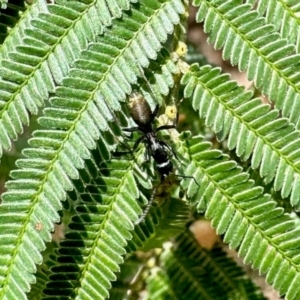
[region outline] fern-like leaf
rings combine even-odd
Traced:
[[[213,43],[217,49],[223,48],[223,58],[230,60],[233,65],[238,65],[240,71],[246,71],[249,79],[254,81],[256,87],[261,89],[262,93],[269,96],[270,100],[275,101],[276,108],[282,110],[282,114],[286,117],[299,128],[300,124],[298,111],[300,107],[300,92],[298,84],[298,75],[300,71],[300,67],[298,63],[300,58],[300,54],[295,52],[295,46],[288,43],[286,39],[281,38],[280,34],[276,32],[274,26],[266,23],[265,18],[259,16],[258,12],[251,9],[251,4],[238,4],[238,1],[232,0],[222,1],[218,0],[208,1],[197,1],[193,4],[200,6],[196,18],[198,23],[204,21],[204,30],[210,34],[209,41]]]
[[[1,24],[0,29],[0,44],[2,44],[6,38],[10,29],[14,27],[17,23],[20,18],[20,14],[24,12],[25,10],[25,1],[21,0],[17,0],[11,1],[7,4],[8,0],[2,0],[3,1],[0,1],[1,5],[1,9],[0,20]]]
[[[90,183],[80,195],[82,201],[76,208],[77,214],[73,216],[70,225],[71,231],[67,232],[64,240],[60,244],[56,260],[56,264],[52,269],[47,286],[44,290],[45,299],[49,296],[69,296],[83,298],[87,295],[94,299],[105,299],[108,295],[108,291],[111,287],[110,281],[117,279],[114,273],[119,271],[119,266],[122,262],[127,242],[132,236],[130,232],[134,227],[133,222],[137,220],[141,210],[136,200],[139,194],[132,171],[132,162],[118,160],[102,166],[98,177],[93,173],[98,169],[94,161],[90,168],[89,173],[94,175]],[[88,189],[92,188],[92,194]],[[72,278],[71,286],[69,279]]]
[[[263,194],[263,187],[255,186],[247,173],[241,173],[242,169],[233,161],[229,161],[227,156],[222,154],[219,150],[212,150],[210,143],[204,141],[200,137],[187,140],[185,144],[188,149],[192,161],[185,174],[194,176],[202,187],[195,191],[195,183],[191,182],[189,186],[189,195],[193,194],[198,210],[205,210],[206,217],[212,219],[212,226],[216,228],[218,234],[224,234],[224,240],[233,248],[239,247],[239,254],[244,258],[244,263],[251,263],[254,269],[259,269],[261,273],[266,273],[266,280],[282,295],[286,294],[287,299],[293,299],[299,296],[300,273],[298,259],[298,255],[300,247],[299,229],[295,228],[295,223],[289,215],[283,213],[283,209],[277,206],[268,194]]]
[[[219,248],[215,248],[210,251],[204,249],[192,238],[191,234],[186,233],[178,236],[174,242],[174,244],[170,249],[166,249],[161,256],[161,263],[166,277],[167,285],[159,289],[157,287],[159,284],[156,279],[156,273],[152,277],[152,281],[148,279],[149,293],[150,291],[149,299],[157,299],[153,296],[160,293],[167,294],[175,294],[175,299],[232,299],[265,299],[262,295],[250,280],[244,278],[244,273],[242,269],[237,266],[235,262],[227,258],[225,253]],[[155,282],[156,290],[152,286]]]
[[[130,251],[147,251],[156,248],[161,248],[164,242],[171,239],[179,233],[184,231],[186,223],[190,216],[190,212],[188,204],[180,199],[172,198],[168,198],[164,193],[164,202],[160,207],[154,203],[152,206],[144,221],[139,224],[132,233],[133,237],[128,243]],[[154,201],[159,201],[158,196]]]
[[[99,0],[82,2],[70,1],[63,1],[61,5],[49,5],[43,0],[39,0],[28,9],[24,15],[22,20],[6,40],[2,48],[0,59],[0,93],[1,97],[0,108],[0,155],[3,149],[9,149],[11,145],[10,139],[16,139],[18,133],[22,132],[24,124],[29,124],[29,112],[37,115],[39,107],[44,106],[44,101],[48,99],[50,93],[54,92],[55,83],[61,83],[74,61],[79,58],[81,51],[86,50],[89,42],[93,42],[103,30],[103,26],[111,26],[113,16],[121,17],[123,9],[129,9],[129,1],[122,1],[118,0],[110,1]]]
[[[273,0],[265,0],[255,1],[251,0],[246,2],[254,5],[257,1],[256,9],[261,16],[265,16],[267,23],[274,25],[276,30],[279,30],[281,37],[287,39],[291,43],[296,45],[296,52],[299,53],[300,40],[300,36],[298,28],[299,22],[297,16],[298,13],[299,15],[300,9],[297,1],[284,1],[284,2]]]
[[[228,135],[228,148],[231,150],[236,148],[236,154],[246,160],[252,155],[251,163],[253,168],[260,168],[260,175],[265,178],[265,182],[270,183],[274,178],[274,188],[276,191],[281,190],[282,197],[286,197],[290,195],[292,205],[299,205],[300,197],[300,170],[298,164],[300,157],[299,145],[300,141],[300,132],[290,125],[287,119],[283,118],[278,118],[279,112],[276,110],[270,110],[270,106],[262,103],[259,98],[252,99],[252,93],[246,91],[234,81],[230,80],[229,75],[224,74],[220,74],[220,69],[207,66],[200,68],[195,64],[186,75],[182,78],[182,82],[185,86],[184,97],[192,97],[192,104],[195,110],[198,110],[200,117],[205,118],[205,122],[207,126],[211,126],[220,140],[224,140]]]
[[[153,7],[144,5],[134,8],[121,20],[115,19],[112,27],[99,37],[97,42],[87,44],[87,40],[82,34],[87,30],[75,32],[88,50],[74,49],[78,58],[71,69],[62,67],[52,70],[64,70],[60,74],[53,76],[58,83],[62,80],[62,85],[56,88],[55,94],[50,101],[52,106],[45,109],[45,115],[38,120],[46,129],[36,131],[29,143],[33,147],[22,151],[26,157],[17,162],[20,169],[10,173],[14,180],[7,183],[8,190],[3,196],[3,203],[0,210],[6,225],[1,232],[1,237],[7,237],[7,245],[11,244],[15,248],[12,255],[9,246],[1,251],[4,256],[10,255],[10,259],[0,262],[6,276],[0,280],[0,297],[13,294],[14,299],[25,299],[24,292],[29,290],[29,284],[34,282],[35,263],[41,263],[42,258],[39,252],[45,248],[44,241],[49,241],[51,237],[49,232],[53,230],[53,223],[60,220],[57,210],[61,209],[61,201],[66,199],[66,191],[70,191],[74,188],[72,180],[79,178],[78,168],[84,168],[84,160],[90,158],[90,150],[96,148],[96,140],[100,141],[99,149],[103,160],[108,159],[116,143],[114,131],[107,122],[112,119],[111,110],[120,110],[120,101],[126,99],[126,94],[131,92],[131,84],[136,82],[138,74],[142,73],[138,63],[144,66],[149,64],[149,59],[155,57],[176,23],[180,22],[179,13],[185,12],[181,1],[171,0],[160,3],[153,3]],[[146,38],[146,32],[158,35],[155,44]],[[34,228],[37,223],[43,224],[43,230],[37,232]],[[82,2],[71,2],[77,7],[86,8]],[[52,67],[58,63],[54,54]],[[84,13],[85,27],[89,24]],[[61,51],[65,54],[69,53],[62,46]],[[70,18],[75,16],[68,10]],[[165,69],[165,73],[171,74],[170,70]],[[27,219],[25,223],[20,215]],[[76,19],[81,14],[75,13]],[[9,208],[14,207],[14,214]],[[19,221],[14,218],[17,213]],[[26,264],[18,263],[26,260]],[[47,43],[55,42],[50,39]],[[60,8],[54,5],[53,9]],[[90,32],[95,33],[90,27]],[[47,75],[43,80],[47,81]],[[34,22],[39,24],[44,22]]]

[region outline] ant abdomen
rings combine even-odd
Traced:
[[[132,118],[137,125],[141,127],[145,127],[151,124],[152,120],[152,112],[150,106],[144,97],[139,93],[135,91],[134,91],[130,94],[129,99],[129,104],[130,114]]]

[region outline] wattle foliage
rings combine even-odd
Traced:
[[[31,5],[22,2],[10,3],[2,18],[0,61],[0,152],[3,167],[11,149],[24,139],[15,167],[10,167],[10,178],[6,183],[0,207],[0,299],[89,299],[124,298],[130,294],[134,300],[145,290],[149,299],[265,299],[241,268],[234,263],[219,246],[211,250],[202,249],[187,230],[192,222],[205,216],[220,235],[253,269],[257,269],[276,290],[287,299],[298,299],[300,278],[299,261],[300,253],[299,222],[297,212],[300,206],[300,126],[299,55],[300,35],[298,14],[300,9],[297,0],[279,1],[195,0],[193,4],[197,9],[196,22],[201,22],[215,48],[222,50],[222,55],[253,81],[254,88],[248,92],[220,69],[209,65],[190,64],[184,61],[188,0],[113,0],[57,1],[53,4],[38,0]],[[158,136],[177,152],[178,159],[170,155],[175,174],[160,182],[153,162],[145,162],[144,145],[131,155],[116,157],[116,149],[132,147],[133,141],[121,128],[135,126],[126,109],[126,99],[133,90],[139,90],[153,108],[159,103],[161,116],[152,125],[157,126],[175,121],[177,109],[188,109],[185,115],[188,127],[196,136],[186,131],[181,134],[174,130],[160,132]],[[155,201],[142,223],[135,224],[152,196]],[[62,235],[54,243],[52,234],[58,222],[62,222]],[[275,107],[262,103],[261,94],[268,96]],[[28,126],[33,133],[21,136]]]

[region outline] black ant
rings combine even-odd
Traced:
[[[143,134],[136,141],[131,152],[135,151],[142,141],[146,146],[145,159],[150,162],[151,155],[154,160],[156,164],[157,169],[161,177],[161,181],[173,171],[173,165],[169,158],[169,151],[172,152],[176,159],[178,159],[177,155],[171,147],[165,142],[157,137],[157,132],[163,130],[176,128],[176,125],[164,125],[157,128],[153,130],[153,121],[156,116],[158,112],[159,106],[157,105],[152,113],[150,106],[146,100],[142,95],[135,91],[133,91],[129,98],[129,108],[131,117],[138,126],[136,127],[122,129],[125,131],[130,132],[140,131]]]
[[[150,161],[152,157],[155,162],[157,170],[160,175],[160,182],[153,191],[146,208],[142,215],[136,223],[137,224],[144,220],[156,195],[158,188],[162,185],[164,181],[173,170],[173,164],[169,158],[170,152],[178,160],[179,160],[175,152],[171,146],[157,136],[157,133],[162,130],[175,129],[177,126],[179,113],[177,109],[176,118],[176,123],[172,125],[163,125],[153,129],[153,122],[159,110],[159,106],[158,103],[152,113],[149,103],[146,100],[143,95],[134,90],[129,97],[129,109],[130,115],[137,126],[129,128],[125,128],[122,130],[130,133],[138,131],[142,134],[135,142],[131,151],[115,152],[117,156],[134,152],[142,141],[145,145],[145,160]],[[155,98],[151,91],[151,87],[140,66],[141,74],[147,83],[153,99]],[[198,186],[199,185],[193,176],[173,174],[178,177],[193,179]]]
[[[176,128],[178,117],[178,110],[176,117],[176,124],[170,125],[162,125],[155,129],[153,127],[153,122],[159,110],[159,105],[156,106],[152,113],[149,103],[146,100],[140,93],[133,91],[129,97],[129,108],[130,114],[137,126],[123,129],[123,131],[130,132],[135,132],[137,131],[143,134],[135,141],[132,151],[120,152],[116,153],[120,155],[134,152],[142,141],[145,145],[145,160],[149,162],[152,156],[156,164],[157,171],[159,172],[161,179],[160,183],[153,191],[149,201],[145,210],[137,222],[136,225],[143,221],[149,211],[158,189],[164,181],[173,170],[173,164],[169,158],[169,154],[172,153],[177,160],[179,160],[174,150],[164,141],[157,137],[157,132],[164,130]],[[185,178],[190,178],[194,180],[199,187],[199,185],[193,176],[181,175],[174,174],[175,176]]]

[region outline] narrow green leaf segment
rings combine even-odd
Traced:
[[[244,263],[251,263],[253,267],[266,275],[267,280],[281,295],[286,294],[287,299],[293,299],[299,296],[299,288],[300,276],[299,259],[297,254],[300,247],[299,228],[295,227],[295,222],[280,207],[276,207],[276,202],[267,194],[263,194],[263,188],[255,185],[247,173],[243,173],[241,168],[231,161],[218,150],[211,149],[210,143],[204,141],[200,136],[186,141],[186,146],[192,161],[186,172],[189,175],[193,175],[201,187],[195,192],[195,183],[190,182],[188,194],[193,197],[198,210],[205,211],[206,217],[212,220],[212,224],[216,229],[218,234],[224,234],[224,240],[233,248],[239,248],[239,254],[244,258]],[[289,278],[292,283],[288,285],[282,278]]]

